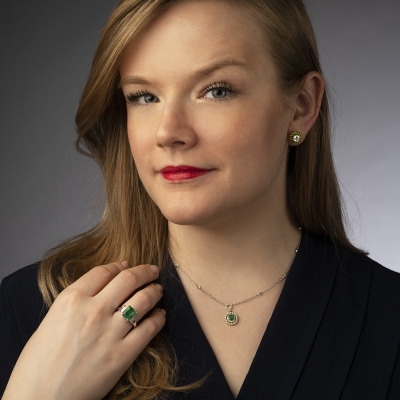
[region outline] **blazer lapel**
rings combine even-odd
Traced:
[[[295,390],[316,340],[323,346],[324,342],[324,335],[318,334],[332,294],[339,262],[337,252],[332,243],[324,237],[311,234],[303,234],[303,241],[268,326],[237,400],[258,399],[272,399],[276,400],[297,399],[304,400],[307,396],[298,396],[299,391]],[[342,365],[351,362],[351,353],[342,360]],[[349,337],[357,336],[358,324],[356,329],[349,329],[353,334]],[[349,312],[354,318],[357,311],[342,310]],[[328,329],[336,329],[331,323]],[[325,400],[329,397],[321,396]]]
[[[370,272],[358,266],[349,267],[341,263],[341,249],[335,247],[331,241],[324,237],[304,232],[301,245],[269,323],[238,396],[237,400],[263,399],[288,400],[320,399],[335,400],[339,398],[355,354],[366,309],[370,278]],[[180,362],[178,386],[188,384],[204,377],[207,373],[212,372],[200,388],[184,394],[175,394],[168,398],[197,400],[214,398],[220,400],[235,400],[215,356],[197,320],[172,264],[167,267],[171,272],[167,277],[164,294],[164,300],[169,311],[168,325],[166,330]]]
[[[197,319],[183,287],[172,263],[167,263],[166,270],[170,272],[167,274],[164,293],[164,302],[168,312],[167,326],[168,338],[176,353],[179,367],[178,376],[178,386],[188,385],[200,380],[206,376],[206,379],[200,388],[192,390],[187,393],[176,393],[168,395],[168,399],[177,399],[204,400],[214,399],[223,400],[235,400],[220,366],[210,345]]]

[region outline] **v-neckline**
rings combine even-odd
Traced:
[[[310,348],[326,306],[335,276],[337,258],[331,256],[327,259],[314,251],[316,237],[303,231],[303,237],[297,254],[282,290],[236,399],[241,400],[252,398],[260,399],[273,393],[283,399],[289,399],[291,391],[297,380]],[[197,353],[198,358],[189,356],[191,366],[204,375],[198,375],[198,379],[207,374],[207,367],[212,369],[211,380],[218,384],[210,384],[210,390],[218,390],[217,398],[213,392],[212,397],[221,400],[235,400],[221,367],[209,342],[197,318],[181,281],[171,261],[169,261],[170,272],[164,296],[169,317],[170,342],[181,351],[182,341],[185,349],[179,356],[186,358],[183,353]],[[260,373],[261,368],[266,378],[261,382],[254,383],[254,376]],[[180,384],[193,383],[183,379]],[[207,380],[202,391],[207,392]],[[321,265],[331,263],[331,269],[326,266]],[[299,336],[293,337],[293,332],[298,332]],[[295,301],[300,297],[302,301]],[[320,268],[314,268],[319,264]]]

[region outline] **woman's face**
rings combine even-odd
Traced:
[[[286,178],[287,136],[291,126],[293,111],[277,87],[274,66],[268,58],[261,30],[251,18],[222,2],[182,2],[171,7],[154,21],[139,40],[125,52],[120,69],[122,90],[127,100],[127,126],[130,145],[139,175],[148,193],[169,221],[178,224],[201,225],[266,207],[286,207]]]

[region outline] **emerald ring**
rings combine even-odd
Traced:
[[[118,308],[118,309],[124,318],[129,322],[135,327],[137,326],[136,319],[137,312],[135,309],[128,305],[124,305],[124,306]]]

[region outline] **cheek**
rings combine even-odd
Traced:
[[[253,158],[254,163],[257,161],[266,163],[272,159],[279,158],[286,149],[286,136],[287,124],[285,120],[287,119],[283,109],[278,105],[274,105],[267,107],[256,106],[234,113],[226,122],[224,131],[225,137],[226,149],[233,154],[240,158],[244,157],[248,159]]]
[[[249,193],[262,192],[266,190],[279,181],[282,185],[284,183],[286,167],[287,153],[287,147],[286,138],[288,126],[288,120],[286,111],[278,104],[272,104],[264,110],[259,107],[248,110],[246,114],[239,117],[233,121],[232,127],[237,133],[232,141],[230,150],[234,160],[233,169],[233,174],[241,183],[243,190]]]
[[[140,121],[140,119],[135,118],[135,123],[134,125],[128,115],[127,126],[128,139],[132,155],[139,173],[143,169],[147,159],[154,147],[154,138],[150,135],[145,133],[150,131],[151,127],[147,124]]]

